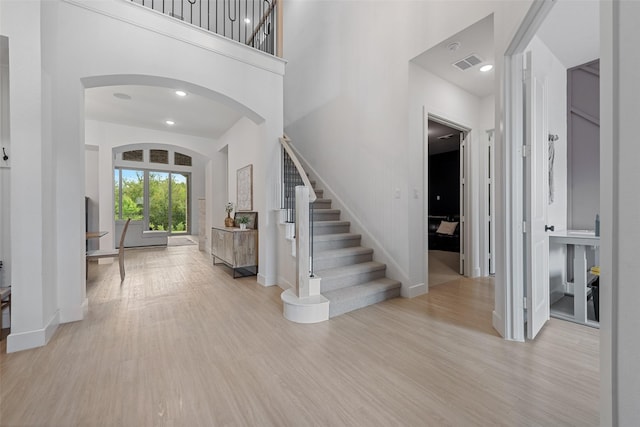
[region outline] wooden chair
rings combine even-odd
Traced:
[[[119,248],[116,250],[95,250],[87,251],[86,256],[87,270],[88,268],[88,264],[90,260],[97,260],[103,258],[119,258],[119,266],[120,272],[121,282],[124,281],[125,276],[124,257],[124,243],[127,230],[131,220],[130,218],[125,222],[120,239]]]

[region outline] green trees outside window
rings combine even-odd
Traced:
[[[173,172],[145,171],[138,170],[116,169],[114,175],[114,210],[115,218],[121,219],[130,218],[134,220],[144,220],[145,204],[145,186],[147,190],[147,208],[148,215],[147,222],[149,230],[169,231],[173,233],[184,233],[188,231],[188,206],[189,200],[188,196],[189,174]]]
[[[115,183],[114,212],[116,218],[130,218],[133,220],[142,220],[144,216],[144,172],[142,171],[121,169],[121,170],[116,169],[114,172]],[[122,206],[122,213],[120,213],[120,203]],[[120,197],[120,191],[122,191],[122,197]],[[118,184],[121,182],[121,186]]]

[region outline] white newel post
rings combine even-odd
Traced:
[[[309,215],[310,209],[309,204],[310,192],[308,187],[298,186],[296,190],[296,223],[295,227],[296,255],[296,281],[295,288],[291,288],[283,292],[281,296],[283,303],[283,315],[289,320],[299,323],[315,323],[324,321],[329,319],[329,301],[320,294],[320,285],[321,279],[317,277],[310,277],[310,223],[312,219]]]
[[[309,244],[310,240],[309,195],[309,189],[303,186],[296,186],[296,219],[295,225],[296,257],[296,275],[297,279],[296,288],[296,293],[299,298],[305,298],[310,296],[309,278],[310,270],[310,255]]]

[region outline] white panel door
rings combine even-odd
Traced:
[[[546,94],[545,77],[537,66],[531,52],[527,52],[524,77],[525,93],[525,145],[524,149],[525,161],[525,255],[527,330],[527,338],[533,339],[548,320],[550,310],[549,287],[548,237],[546,228],[548,183],[547,179],[548,159],[547,99]]]

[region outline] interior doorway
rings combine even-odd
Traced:
[[[465,252],[468,184],[467,179],[468,168],[466,141],[469,129],[437,116],[427,115],[428,127],[428,213],[427,218],[428,246],[429,285],[434,286],[456,280],[465,274],[467,266]]]
[[[506,338],[518,341],[533,338],[549,317],[550,297],[558,287],[565,293],[575,291],[576,287],[568,284],[566,262],[568,255],[564,244],[550,244],[550,237],[556,242],[564,241],[564,236],[580,234],[582,239],[594,234],[595,221],[584,226],[588,230],[569,230],[573,226],[568,219],[568,196],[572,191],[567,180],[569,167],[573,161],[567,145],[568,135],[571,130],[567,128],[567,70],[595,59],[599,56],[599,5],[595,2],[544,1],[536,4],[528,13],[505,55],[506,118],[504,136],[509,143],[504,145],[504,156],[511,168],[505,177],[511,208],[505,215],[506,222],[512,224],[505,237],[511,249],[506,256],[502,275],[513,279],[504,285],[505,308],[503,325],[493,323],[496,329],[503,332]],[[581,305],[580,315],[587,303],[582,291],[587,291],[581,281],[575,301]],[[598,198],[592,184],[589,193],[597,209]],[[594,168],[581,168],[581,172],[595,173]],[[586,268],[580,271],[582,277],[588,272]],[[571,245],[582,245],[573,239]],[[497,283],[496,290],[504,284]]]

